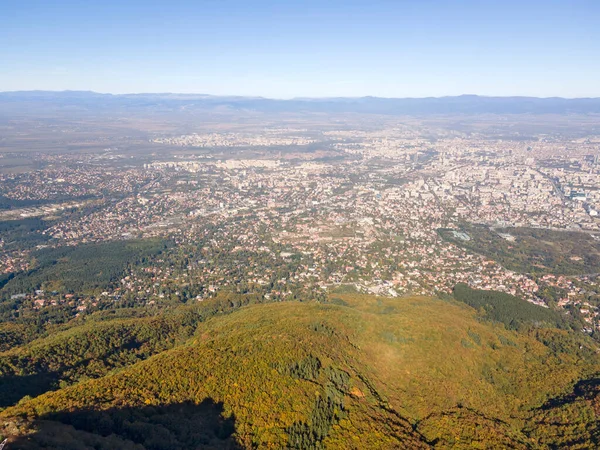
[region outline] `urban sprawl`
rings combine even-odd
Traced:
[[[551,301],[582,316],[592,331],[599,326],[600,287],[595,273],[568,274],[511,270],[491,255],[469,249],[470,225],[482,228],[509,243],[516,241],[510,229],[535,229],[583,233],[595,240],[600,239],[600,137],[573,138],[540,135],[533,139],[503,139],[453,133],[433,139],[402,125],[373,130],[330,129],[320,132],[282,128],[245,133],[227,132],[151,137],[146,144],[153,157],[138,158],[119,153],[119,149],[108,149],[103,153],[29,154],[43,162],[42,168],[25,173],[0,173],[0,195],[18,205],[0,210],[1,222],[40,217],[49,224],[43,231],[46,241],[32,247],[14,245],[0,236],[0,270],[3,274],[25,272],[35,266],[34,254],[41,249],[113,241],[158,238],[173,243],[164,253],[134,266],[109,289],[98,292],[65,292],[50,283],[32,291],[12,293],[11,297],[24,299],[22,306],[41,309],[66,302],[82,314],[100,304],[128,297],[143,306],[168,301],[202,301],[222,291],[255,292],[272,300],[307,296],[320,299],[325,293],[343,289],[386,296],[450,294],[458,282],[475,288],[505,292],[546,307]],[[231,148],[252,148],[254,157],[236,157]],[[297,158],[309,145],[312,150]],[[576,263],[580,256],[569,256]]]

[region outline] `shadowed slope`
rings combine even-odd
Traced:
[[[181,450],[212,449],[234,450],[241,448],[234,440],[235,420],[233,416],[223,418],[223,406],[207,398],[199,404],[186,403],[163,406],[112,408],[105,410],[86,409],[48,414],[29,424],[22,431],[23,435],[10,439],[7,444],[9,449],[34,450],[38,449],[75,450],[127,449],[138,450]],[[26,425],[15,420],[9,427],[16,428]]]

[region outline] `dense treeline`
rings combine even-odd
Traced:
[[[13,277],[14,279],[14,273],[2,273],[4,274],[0,274],[0,289],[2,289],[6,283],[8,283]]]
[[[0,210],[29,207],[40,206],[46,204],[51,203],[55,200],[51,200],[41,199],[42,200],[35,199],[15,199],[0,195]]]
[[[563,315],[557,311],[530,303],[512,295],[501,292],[490,290],[483,290],[473,289],[463,283],[458,283],[453,290],[454,298],[484,313],[487,318],[503,323],[509,329],[518,329],[524,326],[549,326],[559,328],[568,328],[571,322]]]
[[[50,199],[15,199],[0,195],[0,210],[7,210],[19,208],[25,208],[38,207],[50,204],[69,201],[80,201],[95,198],[94,196],[86,195],[77,196],[63,195],[56,196]]]
[[[24,218],[26,219],[4,221],[0,221],[0,236],[3,241],[3,251],[18,250],[23,250],[47,243],[52,238],[48,235],[43,233],[52,223],[39,218]]]
[[[97,244],[87,244],[71,247],[46,248],[33,252],[32,256],[34,263],[32,269],[24,273],[17,274],[5,284],[1,291],[5,298],[9,294],[29,292],[36,289],[73,293],[82,293],[104,289],[113,285],[121,278],[127,268],[143,263],[150,258],[159,254],[170,246],[169,242],[151,239],[145,240],[118,242],[108,242]]]

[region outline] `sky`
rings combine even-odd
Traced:
[[[163,0],[0,0],[0,91],[29,90],[90,90],[106,93],[166,92],[256,96],[276,98],[345,96],[420,97],[471,94],[502,96],[518,95],[548,97],[600,97],[600,0],[476,0],[369,0],[270,0]]]

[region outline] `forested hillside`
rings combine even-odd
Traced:
[[[0,282],[2,296],[38,289],[53,290],[59,292],[76,292],[81,293],[98,291],[106,288],[116,281],[122,274],[125,268],[143,263],[146,259],[159,253],[170,246],[170,241],[150,240],[133,240],[125,243],[115,242],[96,244],[88,244],[74,247],[46,248],[38,250],[32,253],[32,266],[30,270],[18,273],[4,283]]]
[[[597,344],[583,334],[551,327],[516,330],[482,319],[479,312],[465,304],[422,297],[393,299],[339,294],[328,303],[296,302],[243,305],[257,302],[240,296],[223,297],[148,317],[89,320],[72,328],[0,354],[3,390],[10,392],[21,386],[40,387],[3,396],[0,434],[9,437],[9,449],[65,449],[328,448],[550,448],[569,444],[570,448],[591,448],[598,443],[597,377],[600,367]]]
[[[456,285],[453,291],[454,298],[482,312],[485,318],[503,323],[508,329],[517,329],[525,327],[539,326],[560,328],[581,327],[574,319],[559,311],[533,304],[512,295],[497,291],[477,289],[473,289],[463,283]]]

